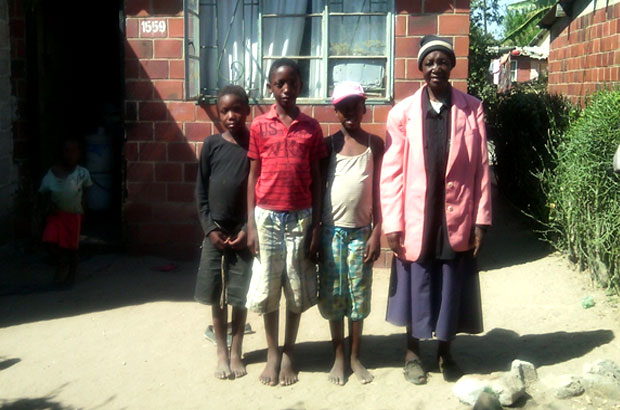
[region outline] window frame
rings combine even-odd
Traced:
[[[386,8],[385,12],[342,12],[330,11],[330,0],[325,0],[322,11],[317,13],[283,14],[267,13],[263,12],[264,2],[260,0],[254,0],[258,6],[257,52],[260,63],[259,72],[260,83],[258,87],[260,96],[251,98],[251,102],[257,104],[271,104],[275,101],[272,96],[263,95],[266,76],[264,69],[266,61],[273,60],[283,57],[290,58],[294,60],[319,60],[321,65],[320,72],[320,81],[324,86],[323,95],[319,97],[298,97],[297,103],[310,105],[331,104],[329,92],[330,84],[329,71],[330,63],[335,60],[383,60],[385,72],[385,93],[384,97],[369,96],[366,104],[385,104],[393,101],[394,90],[395,6],[395,0],[385,0]],[[263,56],[263,24],[265,19],[286,17],[321,18],[321,56]],[[340,55],[330,55],[329,36],[329,21],[330,17],[349,16],[384,16],[386,21],[385,40],[385,55],[354,56]],[[190,78],[189,59],[195,59],[195,55],[189,55],[190,47],[200,43],[204,34],[199,32],[199,39],[188,38],[189,18],[196,18],[188,8],[188,4],[195,2],[200,6],[201,0],[184,0],[186,35],[185,43],[186,49],[186,100],[197,100],[199,104],[211,104],[216,102],[216,95],[203,94],[200,79],[205,75],[207,63],[199,53],[199,69],[198,91],[190,89]],[[194,24],[199,24],[200,15],[197,23],[194,19]],[[200,51],[206,46],[200,45]],[[332,10],[335,5],[331,5]]]

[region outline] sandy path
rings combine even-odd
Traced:
[[[250,314],[248,320],[257,333],[246,336],[245,353],[249,376],[235,381],[218,381],[213,376],[215,347],[201,336],[205,326],[210,323],[209,310],[191,301],[194,266],[188,263],[169,273],[152,272],[148,268],[162,262],[152,258],[133,258],[121,256],[98,256],[86,261],[82,267],[82,279],[75,289],[67,292],[36,292],[31,294],[0,296],[0,403],[11,409],[96,409],[239,409],[243,408],[288,409],[356,408],[363,409],[465,409],[450,392],[453,385],[444,382],[439,374],[432,373],[427,386],[414,386],[403,380],[401,368],[404,351],[402,330],[384,322],[388,280],[387,271],[375,271],[373,290],[373,312],[365,324],[364,361],[377,379],[369,385],[362,386],[353,378],[343,387],[332,386],[326,379],[331,362],[328,326],[315,307],[302,316],[297,354],[300,382],[292,387],[264,387],[257,380],[265,359],[263,327],[260,316]],[[580,374],[585,363],[604,358],[620,362],[620,321],[617,306],[599,290],[592,289],[582,275],[573,272],[559,256],[551,255],[518,224],[499,214],[497,227],[488,237],[489,242],[481,261],[481,279],[486,333],[478,336],[459,336],[455,342],[455,356],[466,372],[483,373],[508,369],[513,358],[520,358],[536,364],[542,377],[571,373]],[[424,342],[423,347],[425,365],[432,367],[436,343]],[[34,262],[23,275],[44,276],[49,269]],[[584,397],[563,403],[563,408],[589,408]],[[584,295],[592,295],[598,304],[585,311],[579,303]],[[524,407],[537,407],[533,400]]]

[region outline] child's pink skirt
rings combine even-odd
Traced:
[[[79,213],[69,213],[61,211],[59,211],[49,216],[48,216],[43,234],[43,241],[49,243],[54,243],[63,248],[77,250],[79,246],[79,242],[83,215]]]

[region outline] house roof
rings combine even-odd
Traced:
[[[561,0],[552,7],[541,19],[538,24],[540,28],[549,29],[559,18],[569,15],[567,16],[571,16],[572,6],[575,0]]]
[[[544,48],[537,46],[525,46],[521,47],[515,46],[501,46],[497,47],[488,47],[487,50],[494,55],[499,56],[509,53],[516,56],[522,56],[527,57],[538,60],[546,60],[548,57],[548,50]]]

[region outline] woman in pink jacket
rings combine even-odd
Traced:
[[[426,373],[420,359],[420,340],[435,337],[439,340],[438,365],[446,380],[456,380],[462,373],[450,355],[450,343],[458,332],[479,333],[483,330],[478,273],[475,259],[481,247],[486,229],[491,225],[491,191],[483,109],[479,100],[452,87],[449,82],[450,73],[456,62],[451,41],[434,36],[426,36],[421,40],[417,63],[427,84],[413,95],[400,102],[390,111],[387,122],[387,145],[381,173],[381,198],[384,231],[395,256],[392,267],[387,315],[387,320],[396,325],[407,327],[407,352],[405,362],[405,378],[415,384],[426,383]]]

